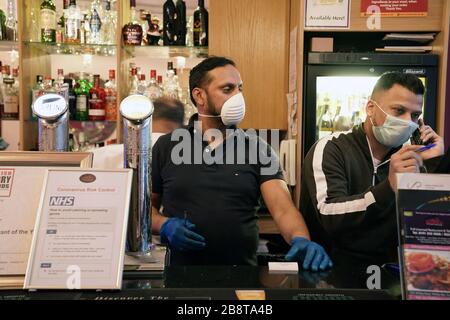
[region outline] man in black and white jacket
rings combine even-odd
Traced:
[[[366,107],[367,115],[366,121],[349,132],[335,134],[318,141],[307,155],[304,163],[300,207],[311,233],[312,239],[324,245],[334,257],[346,256],[373,263],[380,264],[397,260],[397,247],[398,243],[395,198],[396,173],[421,172],[426,166],[430,170],[436,158],[444,154],[444,143],[442,138],[420,120],[425,89],[421,81],[416,76],[392,72],[383,75],[377,83]],[[423,143],[434,143],[434,147],[422,153],[418,152],[420,145],[404,145],[418,129]]]

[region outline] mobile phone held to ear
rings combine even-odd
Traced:
[[[427,141],[425,144],[421,139],[421,134],[420,129],[417,129],[413,134],[411,138],[411,141],[413,145],[422,145],[426,146],[430,144],[431,142],[432,141]]]

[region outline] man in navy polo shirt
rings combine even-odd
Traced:
[[[278,157],[269,145],[256,135],[246,133],[236,127],[245,116],[245,102],[242,93],[242,81],[233,61],[220,57],[213,57],[205,60],[193,69],[190,75],[191,98],[198,110],[198,114],[193,117],[187,127],[160,138],[153,150],[152,173],[152,207],[153,231],[160,233],[162,241],[168,244],[171,250],[171,265],[257,265],[256,253],[258,245],[257,209],[261,195],[264,200],[283,237],[292,246],[285,260],[301,262],[304,269],[323,270],[331,267],[332,263],[327,254],[321,246],[309,240],[309,233],[301,214],[294,206],[280,168]]]

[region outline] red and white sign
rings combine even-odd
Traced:
[[[370,16],[374,14],[374,12],[380,12],[382,17],[426,17],[428,14],[428,0],[361,0],[361,16],[365,17]],[[374,10],[375,6],[379,8],[379,10]]]
[[[11,195],[12,188],[14,177],[14,169],[0,169],[0,197],[8,197],[8,199]]]

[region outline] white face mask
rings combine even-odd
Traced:
[[[419,125],[411,121],[404,120],[390,115],[385,112],[375,101],[371,100],[387,117],[383,125],[381,126],[375,126],[371,118],[373,133],[377,141],[387,147],[394,148],[399,147],[408,141],[416,130],[419,129]]]
[[[246,107],[244,97],[242,93],[238,93],[227,100],[222,107],[221,114],[220,116],[215,116],[200,114],[202,117],[213,118],[221,118],[222,122],[227,126],[237,125],[244,119],[246,111]]]

